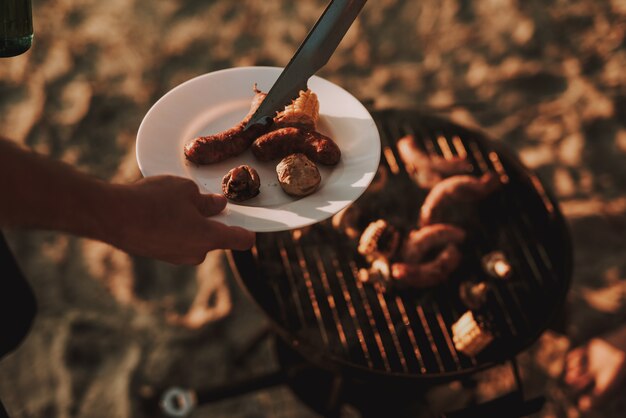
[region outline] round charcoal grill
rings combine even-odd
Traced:
[[[444,284],[424,290],[385,288],[357,280],[358,270],[368,265],[357,252],[355,242],[333,227],[330,220],[296,231],[257,234],[257,245],[250,251],[229,253],[229,261],[241,285],[269,318],[274,332],[280,337],[275,346],[280,369],[268,374],[214,388],[191,390],[174,387],[146,398],[146,405],[154,406],[156,398],[167,416],[178,417],[190,413],[196,405],[207,403],[286,383],[303,402],[323,415],[338,417],[341,404],[352,404],[366,416],[415,416],[416,394],[434,385],[457,379],[468,385],[470,374],[510,360],[518,390],[497,399],[439,416],[462,418],[481,416],[520,417],[536,412],[543,406],[543,397],[525,400],[515,356],[534,342],[549,325],[561,309],[570,284],[572,259],[571,242],[562,216],[555,201],[544,189],[537,177],[523,166],[516,157],[494,141],[442,119],[409,111],[386,110],[372,113],[380,132],[383,152],[379,170],[388,173],[382,188],[377,179],[354,205],[362,210],[355,227],[362,230],[372,221],[383,218],[407,231],[416,225],[420,207],[428,191],[417,186],[402,163],[396,145],[398,139],[410,134],[419,148],[430,157],[466,157],[471,163],[476,177],[490,171],[499,177],[502,187],[480,203],[455,207],[452,213],[468,234],[461,248],[464,260]],[[496,339],[473,358],[457,351],[453,342],[452,326],[468,309],[459,296],[459,285],[467,281],[488,281],[491,285],[486,303],[472,313],[488,324]],[[483,270],[481,259],[493,251],[503,252],[512,266],[512,274],[505,279],[494,279]],[[256,338],[244,352],[251,350],[262,338]]]
[[[359,281],[356,277],[359,268],[366,266],[352,241],[326,221],[301,230],[257,235],[257,245],[252,251],[231,253],[231,260],[244,288],[271,320],[277,333],[290,346],[314,364],[367,379],[438,380],[456,379],[512,358],[535,341],[562,307],[571,277],[571,244],[564,221],[555,201],[546,192],[537,177],[523,166],[515,156],[484,136],[441,119],[410,112],[389,110],[373,113],[381,135],[383,154],[381,165],[389,174],[383,192],[376,196],[376,205],[364,217],[365,223],[378,219],[404,219],[408,225],[414,223],[426,193],[413,183],[402,164],[395,145],[398,138],[411,133],[418,145],[427,155],[440,157],[465,156],[472,163],[475,176],[491,171],[500,178],[503,188],[469,211],[468,237],[462,247],[464,261],[445,284],[426,290],[387,290]],[[495,340],[474,358],[457,351],[453,344],[451,327],[467,309],[459,297],[459,284],[467,280],[487,280],[492,284],[487,303],[475,313],[492,326]],[[506,279],[495,279],[484,273],[480,260],[484,255],[495,250],[504,251],[512,265],[513,273]]]

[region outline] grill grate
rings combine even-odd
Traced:
[[[504,189],[481,206],[481,217],[464,250],[464,262],[448,282],[436,288],[419,291],[384,291],[380,287],[362,283],[355,277],[363,263],[352,243],[326,221],[302,230],[258,235],[256,248],[252,252],[233,253],[233,261],[245,288],[272,319],[281,335],[310,357],[356,371],[415,378],[448,376],[457,377],[509,358],[532,343],[548,325],[548,320],[561,305],[570,281],[571,251],[567,234],[560,213],[537,179],[507,152],[478,134],[442,120],[409,112],[385,111],[374,114],[382,141],[381,165],[388,170],[397,195],[381,201],[370,220],[386,216],[398,216],[415,220],[425,193],[413,185],[397,152],[396,140],[406,134],[413,134],[418,146],[431,157],[465,157],[473,164],[475,176],[492,171],[499,176]],[[480,257],[496,249],[505,251],[515,271],[509,279],[496,282],[483,313],[493,325],[497,336],[496,340],[475,358],[457,352],[452,342],[451,326],[466,310],[458,296],[458,285],[462,280],[486,278],[480,267]]]

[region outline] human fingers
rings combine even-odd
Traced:
[[[594,384],[595,380],[593,375],[585,371],[575,376],[570,377],[569,381],[567,383],[574,394],[580,394],[589,390],[593,384]]]
[[[251,248],[255,242],[255,233],[240,227],[235,227],[227,226],[218,222],[208,220],[209,234],[211,235],[207,238],[212,242],[212,249],[220,248],[221,249],[246,250]]]
[[[608,385],[601,381],[603,379],[596,379],[593,386],[592,390],[585,393],[579,397],[578,402],[578,406],[581,411],[585,412],[590,410],[600,404],[607,399],[608,395],[612,393],[615,388],[610,385]]]
[[[213,216],[223,211],[226,206],[227,202],[226,198],[222,195],[216,194],[198,194],[196,200],[196,205],[199,211],[202,215],[206,217]]]

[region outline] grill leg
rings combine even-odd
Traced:
[[[524,398],[524,389],[516,357],[511,358],[511,364],[512,370],[517,387],[517,391],[522,399]]]
[[[344,382],[344,378],[340,375],[336,375],[333,379],[330,392],[328,401],[327,408],[328,413],[325,415],[329,418],[339,418],[340,414],[340,410],[342,403],[342,397]]]
[[[545,402],[545,397],[536,397],[525,401],[523,384],[516,359],[514,356],[510,362],[515,381],[518,389],[500,397],[481,404],[473,404],[464,409],[440,415],[440,418],[479,418],[486,417],[515,418],[524,417],[535,413],[541,410]]]
[[[246,344],[241,350],[234,355],[233,361],[234,365],[241,365],[245,361],[247,357],[257,349],[261,343],[265,340],[271,335],[271,331],[270,327],[266,325],[257,332]]]

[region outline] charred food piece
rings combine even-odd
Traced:
[[[283,190],[289,195],[299,197],[306,196],[314,192],[318,187],[321,181],[321,176],[316,165],[303,154],[292,154],[282,159],[276,167],[276,171],[279,183]]]
[[[383,257],[374,260],[368,269],[361,268],[358,273],[358,279],[363,282],[378,285],[382,285],[383,290],[387,288],[391,281],[391,267],[388,260]]]
[[[405,240],[402,247],[402,259],[409,263],[419,263],[427,253],[450,244],[458,244],[464,241],[466,234],[464,230],[456,226],[448,224],[432,224],[419,229],[411,230]]]
[[[500,187],[500,183],[497,176],[491,173],[485,173],[479,178],[468,175],[457,175],[443,180],[435,185],[428,194],[420,210],[420,224],[422,227],[441,221],[443,211],[447,208],[456,203],[478,201],[488,196]]]
[[[493,335],[481,321],[477,319],[471,311],[467,311],[452,325],[453,341],[456,349],[470,357],[474,357],[490,344],[494,339]]]
[[[262,161],[268,161],[285,157],[291,154],[298,153],[304,154],[313,161],[325,165],[336,165],[339,161],[341,157],[341,151],[335,142],[330,138],[316,131],[295,127],[287,127],[274,130],[261,136],[253,142],[251,149],[256,158]]]
[[[274,119],[274,129],[286,127],[298,127],[309,130],[316,130],[317,124],[319,117],[319,104],[317,95],[309,89],[308,90],[299,92],[299,97],[296,99],[282,111],[278,113]]]
[[[417,185],[423,188],[431,188],[445,177],[460,174],[465,174],[471,172],[473,167],[467,159],[457,156],[447,159],[441,157],[437,155],[430,157],[417,146],[415,139],[411,134],[398,139],[397,146],[399,155],[405,166],[409,174],[413,179]]]
[[[418,263],[398,262],[391,265],[391,275],[396,285],[417,288],[426,288],[436,286],[446,281],[451,273],[458,267],[462,258],[462,254],[454,244],[448,244],[433,260],[422,263]]]
[[[184,146],[184,154],[187,160],[193,163],[201,165],[216,163],[240,154],[250,147],[254,140],[271,129],[271,124],[264,125],[260,124],[253,125],[249,129],[244,131],[245,126],[266,96],[266,94],[258,90],[255,83],[254,88],[255,95],[252,101],[250,110],[244,119],[235,126],[227,130],[208,136],[201,136],[196,138]]]
[[[459,295],[462,302],[470,309],[478,310],[486,303],[490,285],[486,282],[479,282],[465,281],[460,284],[459,289]]]
[[[369,224],[361,235],[358,248],[358,252],[364,256],[370,258],[376,258],[383,257],[388,259],[392,258],[399,246],[400,240],[400,235],[396,228],[383,219],[380,219]]]
[[[242,165],[232,169],[223,177],[222,184],[222,190],[224,195],[230,200],[237,202],[248,200],[258,195],[260,191],[260,179],[256,170],[248,165]]]
[[[494,278],[505,279],[512,273],[512,269],[511,265],[505,255],[502,251],[494,251],[489,253],[482,257],[482,265],[485,272]]]

